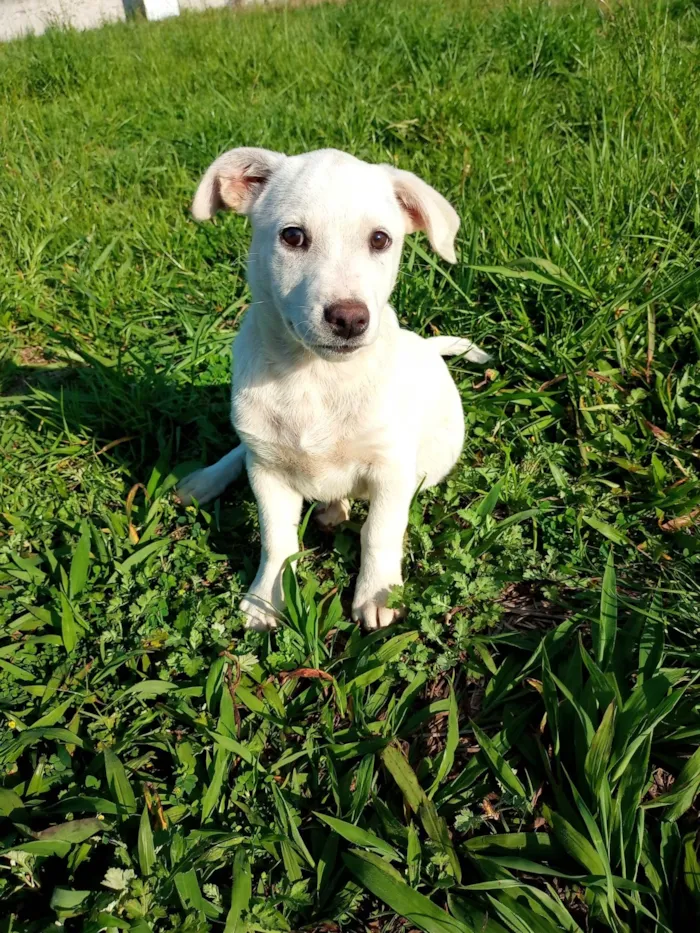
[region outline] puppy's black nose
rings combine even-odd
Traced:
[[[362,335],[367,329],[369,322],[369,309],[365,303],[354,299],[347,299],[334,302],[324,308],[324,317],[335,335],[347,340]]]

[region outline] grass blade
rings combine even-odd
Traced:
[[[224,933],[247,933],[248,926],[243,917],[249,906],[252,894],[252,880],[247,850],[240,846],[235,853],[233,871],[233,882],[230,907],[228,912],[224,929]]]
[[[605,779],[610,760],[611,751],[613,742],[616,707],[613,700],[607,708],[600,725],[594,736],[585,759],[585,773],[588,784],[593,796],[597,797],[601,784]]]
[[[390,859],[399,859],[398,854],[395,849],[374,833],[337,818],[315,812],[315,816],[327,825],[335,832],[352,844],[359,847],[374,850]]]
[[[196,873],[193,868],[183,872],[177,872],[174,877],[175,886],[182,906],[186,911],[193,910],[199,912],[203,912],[204,908],[204,901],[201,892]]]
[[[602,584],[599,620],[591,624],[591,630],[595,659],[598,664],[604,672],[609,668],[614,648],[617,628],[617,591],[613,552],[610,548]]]
[[[201,818],[202,824],[206,822],[219,802],[221,796],[224,783],[230,764],[230,754],[224,747],[217,747],[214,756],[214,762],[211,779],[202,800],[201,811]]]
[[[503,785],[514,793],[523,798],[527,798],[527,791],[512,769],[499,753],[491,740],[476,724],[471,723],[474,733],[480,748],[486,759],[491,770]]]
[[[428,797],[432,798],[452,769],[459,740],[459,729],[457,704],[453,686],[450,685],[447,733],[445,747],[442,753],[435,779],[428,792]]]
[[[389,745],[382,751],[381,756],[383,763],[401,790],[407,803],[416,814],[422,803],[427,799],[425,793],[420,785],[414,772],[398,746],[394,745]]]
[[[641,683],[652,678],[657,672],[663,660],[665,635],[664,625],[661,616],[661,597],[657,591],[654,596],[645,618],[639,645],[639,682]]]
[[[62,591],[60,595],[61,607],[61,632],[64,647],[69,654],[73,651],[77,643],[79,630],[77,626],[72,608],[68,599]]]
[[[591,874],[598,875],[605,875],[604,864],[592,844],[565,819],[556,812],[545,806],[543,813],[548,822],[552,827],[556,837],[568,853]]]
[[[145,877],[151,874],[156,861],[156,857],[152,831],[148,806],[144,805],[140,820],[137,848],[138,852],[139,865],[141,870],[141,874]]]
[[[69,591],[71,600],[75,598],[83,591],[87,582],[90,559],[91,531],[88,524],[84,521],[81,526],[81,534],[71,561],[69,577]]]
[[[393,877],[376,865],[352,854],[344,854],[342,859],[352,874],[363,886],[400,916],[406,917],[411,923],[426,933],[474,933],[473,929],[458,921],[442,910],[427,897],[411,888],[404,882]]]
[[[123,764],[111,749],[106,748],[103,753],[107,782],[113,799],[121,808],[122,815],[134,813],[136,809],[136,801]]]
[[[449,861],[451,872],[457,882],[461,884],[462,872],[460,863],[449,833],[445,819],[439,815],[436,807],[433,801],[427,800],[419,808],[419,817],[426,832],[431,841],[435,846]]]

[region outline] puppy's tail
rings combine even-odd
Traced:
[[[441,356],[465,356],[468,361],[479,363],[485,363],[490,359],[490,355],[481,349],[469,339],[450,336],[439,336],[435,337],[427,338],[427,342],[436,349]]]
[[[194,499],[200,504],[204,504],[216,498],[239,476],[243,469],[247,450],[244,444],[241,444],[211,466],[196,471],[185,478],[176,490],[176,494],[182,504],[189,505]]]

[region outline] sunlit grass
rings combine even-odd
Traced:
[[[358,1],[339,6],[187,16],[159,24],[133,23],[82,34],[56,32],[0,47],[0,621],[0,712],[6,722],[1,740],[0,931],[40,933],[59,921],[73,931],[305,930],[553,933],[560,930],[671,931],[692,929],[699,895],[695,798],[700,782],[698,691],[700,336],[699,209],[700,15],[692,0],[609,6]],[[460,211],[459,263],[447,269],[418,238],[408,243],[394,302],[405,327],[470,336],[493,355],[489,370],[455,362],[468,428],[464,458],[447,484],[416,497],[407,540],[405,622],[365,637],[346,612],[358,566],[361,509],[331,538],[307,523],[297,580],[287,579],[288,621],[274,637],[243,633],[236,605],[255,571],[258,549],[255,505],[244,481],[207,510],[181,509],[170,496],[178,475],[225,452],[235,440],[227,418],[231,341],[248,301],[243,271],[249,231],[239,216],[196,227],[187,209],[200,173],[226,147],[248,144],[294,152],[329,145],[416,171],[445,193]]]

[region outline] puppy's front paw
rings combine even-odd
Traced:
[[[264,598],[261,594],[249,593],[240,602],[239,609],[246,617],[245,625],[246,629],[261,631],[277,629],[278,619],[276,611],[269,598]]]
[[[404,615],[406,610],[399,608],[389,608],[387,604],[392,586],[400,585],[400,581],[383,585],[359,580],[356,589],[352,610],[352,616],[355,621],[359,621],[365,629],[370,630],[385,627]]]
[[[175,497],[181,504],[186,506],[192,503],[193,500],[197,500],[201,504],[205,504],[211,497],[210,483],[207,474],[207,469],[200,469],[190,474],[181,481],[177,486],[175,490]]]

